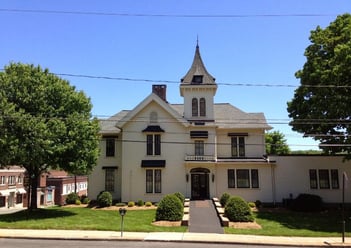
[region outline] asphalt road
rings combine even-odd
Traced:
[[[41,248],[63,248],[61,247],[70,248],[94,248],[98,247],[111,248],[121,247],[126,248],[167,248],[171,247],[182,248],[211,248],[215,247],[222,248],[250,248],[267,247],[269,246],[245,245],[221,244],[193,243],[179,242],[153,242],[141,241],[137,242],[133,241],[105,241],[73,240],[53,240],[31,239],[0,239],[0,247],[9,248],[34,248],[32,247]],[[274,246],[278,248],[285,246]]]

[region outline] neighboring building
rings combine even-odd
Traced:
[[[86,176],[80,176],[68,175],[67,172],[63,171],[51,171],[47,174],[46,179],[46,183],[47,185],[55,188],[55,204],[58,205],[64,205],[67,195],[73,192],[75,192],[80,196],[87,195],[88,181],[88,177]]]
[[[10,167],[0,169],[0,208],[21,207],[25,206],[26,198],[27,200],[26,190],[24,187],[25,169],[18,166],[8,166]]]
[[[200,55],[199,47],[196,46],[195,54],[191,68],[180,81],[180,94],[184,100],[183,104],[169,104],[166,97],[166,85],[153,85],[152,93],[130,111],[124,110],[109,118],[100,121],[102,139],[100,144],[101,152],[97,165],[89,178],[89,198],[94,199],[102,190],[112,192],[113,198],[124,202],[141,200],[156,202],[168,193],[181,192],[188,198],[199,199],[218,197],[225,192],[241,196],[248,201],[258,200],[270,203],[282,202],[284,198],[294,197],[298,194],[308,192],[322,195],[329,202],[337,202],[341,192],[341,177],[344,170],[351,168],[350,164],[342,163],[341,157],[275,157],[269,158],[265,156],[265,132],[272,128],[267,123],[263,113],[247,113],[227,103],[214,103],[217,86],[215,79],[206,69]],[[351,201],[349,195],[346,201]],[[329,181],[329,189],[327,182],[327,177]]]

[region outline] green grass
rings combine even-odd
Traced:
[[[255,212],[254,215],[256,222],[261,225],[262,229],[243,229],[225,228],[225,233],[238,234],[266,235],[273,236],[292,236],[315,237],[337,237],[341,235],[342,228],[340,211],[327,211],[320,213],[306,213],[287,211],[263,211],[259,212]],[[351,229],[350,220],[350,213],[346,213],[346,231],[347,236],[350,236]]]
[[[58,229],[103,230],[120,231],[121,222],[121,218],[118,211],[106,210],[95,210],[90,208],[80,207],[71,208],[57,207],[50,207],[52,208],[39,209],[33,212],[23,211],[11,214],[0,215],[0,228],[31,229]],[[339,211],[328,211],[321,213],[303,213],[287,211],[266,211],[254,212],[255,219],[262,227],[262,229],[243,229],[225,228],[226,233],[259,235],[282,236],[325,237],[327,236],[336,237],[341,236],[341,217]],[[127,211],[124,221],[124,231],[143,232],[186,232],[188,227],[167,227],[155,226],[151,224],[155,217],[156,209],[149,210]],[[350,237],[351,229],[350,218],[350,211],[346,215],[346,235]]]
[[[53,208],[39,209],[31,212],[25,211],[4,215],[0,215],[0,228],[31,229],[68,229],[91,230],[105,230],[120,231],[121,223],[121,218],[118,211],[104,210],[97,210],[81,207],[70,208],[52,207]],[[155,217],[155,210],[128,211],[124,218],[124,231],[143,232],[184,232],[188,229],[185,227],[165,227],[155,226],[151,224]]]

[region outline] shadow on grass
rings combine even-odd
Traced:
[[[340,211],[334,210],[330,210],[316,213],[296,212],[288,210],[272,209],[262,209],[256,212],[256,217],[259,219],[277,223],[289,229],[297,229],[314,231],[318,232],[335,233],[342,231],[342,217]],[[351,231],[350,218],[350,212],[345,212],[346,227],[346,231],[349,232]]]
[[[46,209],[26,210],[20,211],[13,213],[8,214],[0,215],[0,221],[3,222],[12,222],[30,220],[38,220],[43,219],[58,218],[71,216],[76,215],[76,214],[70,211],[68,211],[64,209],[57,209],[49,208],[51,209]]]

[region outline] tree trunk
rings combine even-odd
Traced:
[[[31,199],[29,207],[30,210],[36,209],[38,208],[37,203],[37,196],[38,180],[38,176],[33,173],[32,177],[30,179],[30,183],[31,189],[30,194]]]

